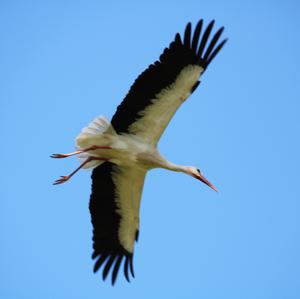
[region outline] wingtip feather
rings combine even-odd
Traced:
[[[189,48],[190,47],[191,33],[191,22],[189,22],[186,27],[184,35],[184,45]]]
[[[117,259],[115,264],[114,267],[112,275],[112,285],[114,285],[116,281],[118,274],[119,270],[123,257],[123,255],[120,255]]]
[[[116,257],[115,255],[111,255],[109,259],[108,259],[106,264],[103,270],[102,275],[103,280],[105,280],[109,272]]]
[[[130,258],[130,271],[133,277],[135,277],[134,273],[133,262],[133,255],[131,255]]]
[[[129,266],[129,256],[126,256],[124,266],[124,274],[127,281],[130,282],[128,270]]]
[[[100,256],[96,262],[93,269],[93,272],[96,273],[105,261],[106,260],[108,256],[107,254],[104,254]]]
[[[228,39],[229,38],[224,38],[226,39],[222,40],[219,44],[213,51],[208,58],[206,62],[206,69],[208,66],[214,58],[223,47],[226,43]]]
[[[192,44],[192,50],[195,54],[197,51],[197,47],[201,33],[203,24],[203,19],[200,19],[196,26],[193,37]]]
[[[200,44],[197,55],[198,57],[202,58],[202,55],[206,44],[212,30],[215,22],[215,20],[212,20],[207,26],[205,30],[202,38]]]
[[[224,30],[224,27],[220,27],[214,35],[209,44],[203,56],[203,60],[206,61],[214,49],[220,37]]]

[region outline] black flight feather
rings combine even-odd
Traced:
[[[206,63],[206,65],[207,67],[210,63],[222,48],[224,46],[228,39],[224,39],[214,50],[209,57]]]
[[[109,259],[108,259],[103,271],[102,276],[103,280],[105,280],[114,261],[116,257],[115,255],[111,255]]]
[[[98,270],[108,257],[110,255],[106,254],[102,254],[98,259],[95,264],[94,267],[93,271],[94,273],[98,271]]]
[[[210,43],[208,47],[205,52],[204,57],[203,55],[203,60],[206,61],[213,50],[221,35],[224,29],[224,27],[221,27],[215,34]]]
[[[197,53],[198,58],[199,57],[202,57],[203,52],[208,39],[214,24],[214,20],[212,20],[209,24],[204,32],[203,36],[200,43],[199,49]]]
[[[115,282],[117,277],[118,273],[123,257],[123,255],[119,255],[114,266],[114,267],[112,275],[112,284],[113,286]]]
[[[189,22],[186,27],[184,35],[184,45],[188,48],[190,48],[191,32],[191,23]]]
[[[133,262],[133,255],[131,255],[129,259],[130,263],[130,271],[133,277],[134,277],[134,273]]]
[[[195,54],[197,52],[197,48],[199,39],[200,36],[203,23],[203,19],[201,19],[198,23],[195,29],[195,30],[192,43],[192,50]]]

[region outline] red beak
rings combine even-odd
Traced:
[[[212,189],[217,192],[218,192],[218,191],[203,175],[199,174],[197,175],[194,175],[195,178],[201,181],[211,188]]]

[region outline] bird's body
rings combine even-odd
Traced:
[[[148,170],[152,168],[158,167],[163,163],[162,158],[155,145],[149,144],[142,139],[134,135],[128,134],[117,134],[110,123],[103,117],[98,117],[88,127],[84,129],[84,133],[80,134],[76,139],[78,149],[84,149],[96,145],[97,145],[109,148],[103,148],[87,151],[79,156],[83,161],[89,157],[100,157],[109,159],[111,163],[121,166],[128,167],[133,166],[143,168],[144,170]],[[98,122],[107,123],[107,128],[104,132],[95,130],[95,132],[90,134],[85,133],[86,131],[90,131],[91,127],[95,127]],[[105,162],[96,160],[86,164],[84,168],[96,167]]]
[[[108,160],[112,163],[122,167],[132,167],[139,168],[144,171],[147,171],[154,168],[164,168],[170,170],[185,172],[186,166],[177,165],[170,162],[163,157],[155,145],[146,142],[142,139],[136,136],[128,134],[117,134],[112,127],[110,123],[108,123],[108,131],[94,133],[90,135],[86,134],[80,134],[76,140],[78,151],[94,145],[105,148],[94,149],[88,150],[79,156],[84,162],[88,157],[95,158],[100,157]],[[101,160],[92,160],[91,162],[86,164],[83,168],[96,167],[106,162]],[[83,130],[88,130],[100,121],[108,121],[104,118],[100,117],[91,122],[90,127],[88,127]]]
[[[129,281],[129,270],[134,276],[132,260],[135,242],[138,238],[140,224],[139,217],[140,203],[145,177],[148,170],[155,168],[163,168],[174,171],[185,173],[201,181],[216,191],[214,186],[208,181],[196,167],[179,165],[173,163],[164,158],[157,149],[157,144],[166,127],[174,114],[180,106],[195,90],[200,83],[199,79],[207,67],[226,42],[226,39],[217,44],[224,27],[216,32],[210,42],[207,42],[213,26],[214,21],[208,25],[200,39],[203,22],[201,19],[196,27],[193,35],[191,35],[191,24],[187,24],[183,41],[178,33],[174,41],[164,51],[160,58],[138,77],[110,122],[103,117],[96,118],[85,128],[81,132],[76,139],[77,151],[69,154],[56,154],[51,157],[62,158],[78,154],[82,163],[75,171],[68,176],[62,177],[54,183],[59,184],[66,181],[81,168],[93,168],[92,181],[92,190],[90,202],[90,211],[92,215],[94,251],[92,258],[96,260],[94,268],[95,273],[103,265],[103,280],[112,268],[112,283],[115,282],[122,261],[124,258],[124,275]]]

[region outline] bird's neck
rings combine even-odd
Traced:
[[[166,169],[178,172],[182,172],[185,173],[190,174],[189,168],[190,168],[189,166],[179,165],[169,161],[162,156],[157,150],[155,153],[151,155],[151,159],[152,163],[154,160],[155,167],[163,168]]]
[[[189,166],[179,165],[166,160],[164,164],[165,164],[164,167],[165,168],[169,170],[175,171],[177,172],[181,172],[189,174],[188,167],[189,169]]]

